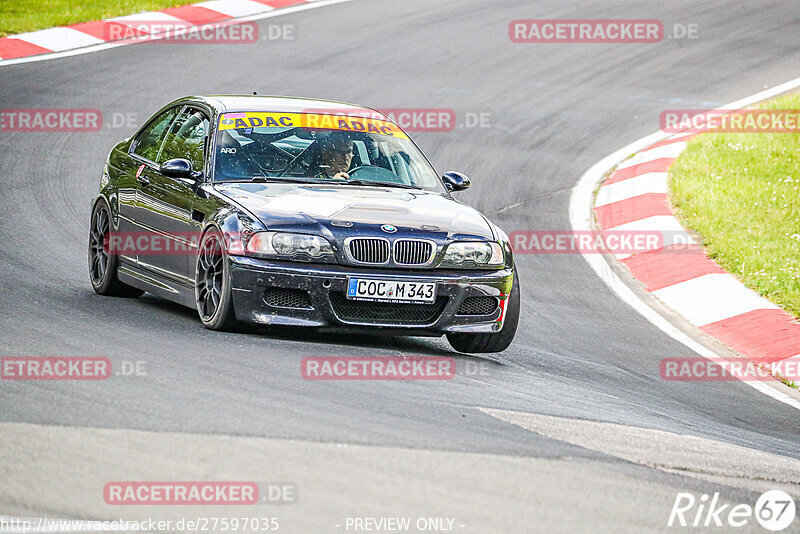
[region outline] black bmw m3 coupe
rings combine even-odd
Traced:
[[[399,335],[446,336],[453,347],[461,352],[498,352],[506,349],[514,338],[520,310],[520,288],[507,235],[478,211],[455,200],[451,195],[470,186],[468,177],[452,171],[440,176],[405,132],[377,110],[337,102],[262,96],[195,96],[173,101],[155,114],[132,137],[117,144],[109,154],[92,210],[89,257],[91,283],[98,294],[135,297],[147,292],[196,309],[205,327],[221,331],[236,322]]]

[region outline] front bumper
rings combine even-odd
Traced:
[[[373,333],[438,336],[450,332],[481,333],[493,333],[501,330],[505,304],[511,290],[513,275],[511,268],[496,271],[414,270],[401,270],[351,267],[335,264],[315,264],[277,261],[238,256],[229,256],[234,308],[238,321],[266,325],[298,326],[313,327],[328,331],[361,331]],[[349,276],[437,283],[437,302],[431,305],[413,304],[377,304],[349,301],[344,297]],[[497,308],[483,315],[464,315],[464,300],[470,297],[489,297],[497,300]],[[302,299],[292,298],[290,302],[276,302],[272,296],[276,289],[295,296],[307,293]]]

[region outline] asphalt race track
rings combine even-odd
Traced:
[[[91,198],[96,194],[103,161],[112,146],[168,101],[190,94],[258,93],[326,98],[386,108],[449,108],[462,125],[449,132],[411,133],[439,171],[462,170],[474,185],[460,196],[506,230],[569,230],[569,191],[586,169],[611,152],[657,129],[661,110],[707,108],[727,103],[799,76],[800,43],[791,2],[597,2],[449,0],[358,0],[258,21],[262,31],[277,23],[295,25],[295,41],[205,45],[139,44],[60,59],[0,67],[1,108],[98,108],[107,121],[98,133],[0,133],[0,346],[4,356],[108,356],[117,368],[124,362],[143,362],[147,374],[93,382],[1,381],[0,399],[0,515],[88,519],[239,515],[279,517],[282,532],[348,532],[347,517],[452,517],[454,533],[583,532],[670,532],[667,523],[677,493],[714,494],[727,503],[751,503],[767,489],[782,489],[800,499],[800,412],[739,382],[667,382],[659,376],[660,359],[696,355],[654,327],[608,289],[578,254],[516,256],[522,283],[522,319],[515,343],[505,353],[479,358],[455,354],[444,339],[360,337],[274,331],[219,333],[204,329],[194,311],[147,296],[132,300],[99,297],[91,288],[85,263]],[[231,480],[290,481],[300,490],[297,503],[236,508],[120,507],[103,502],[102,485],[112,480]],[[507,35],[511,19],[661,19],[669,35],[674,23],[698,24],[698,39],[645,44],[514,44]],[[306,381],[300,375],[300,359],[310,356],[385,356],[410,354],[456,356],[459,373],[449,381]],[[468,115],[489,117],[487,127],[465,127]],[[111,124],[113,118],[133,114],[131,125]],[[754,521],[736,532],[764,532]]]

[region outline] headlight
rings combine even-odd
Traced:
[[[505,262],[502,247],[497,242],[457,242],[449,245],[446,250],[441,265],[443,267],[467,268],[496,267],[502,267]]]
[[[299,234],[274,232],[257,232],[249,239],[246,249],[248,253],[259,256],[271,257],[296,261],[312,261],[335,262],[335,257],[330,243],[324,238],[319,236]]]

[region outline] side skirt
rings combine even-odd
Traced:
[[[118,277],[121,282],[148,292],[165,299],[193,309],[196,308],[194,288],[176,282],[149,271],[145,272],[140,268],[129,264],[121,263],[118,270]]]

